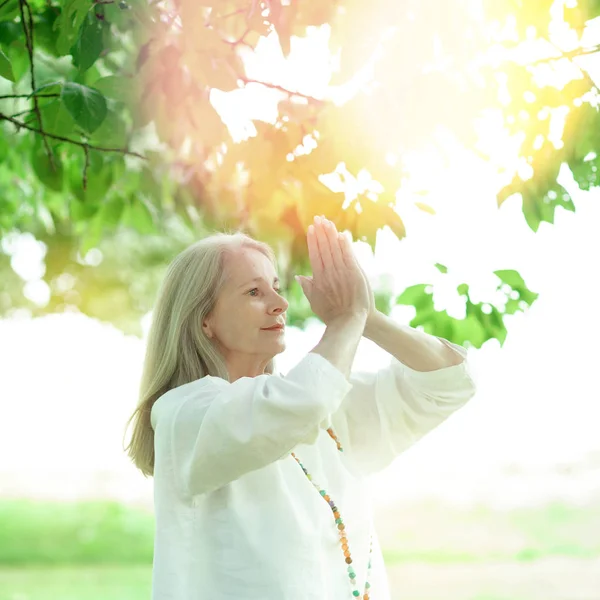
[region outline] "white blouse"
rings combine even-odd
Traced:
[[[152,600],[350,600],[356,588],[362,597],[367,569],[372,516],[369,476],[387,467],[394,459],[466,403],[476,391],[468,366],[465,348],[439,338],[465,358],[462,363],[429,372],[417,372],[394,358],[376,373],[353,372],[349,380],[325,358],[311,352],[287,373],[240,378],[232,383],[210,375],[168,391],[155,402],[151,413],[155,450],[154,492],[155,530],[152,584]],[[390,600],[386,569],[377,537],[373,530],[370,600]],[[329,505],[307,477],[290,452],[300,460],[312,478],[334,501],[344,525],[357,585],[351,585],[335,518]],[[326,429],[332,427],[344,450],[340,453]]]

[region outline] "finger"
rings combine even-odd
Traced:
[[[353,268],[358,264],[355,257],[352,249],[351,244],[347,236],[341,233],[339,234],[340,240],[340,248],[343,260],[347,268]]]
[[[313,273],[316,277],[321,278],[323,275],[324,268],[322,262],[315,231],[315,226],[311,224],[308,228],[307,241],[309,256],[310,261]]]
[[[325,225],[324,229],[327,237],[334,266],[338,268],[346,266],[345,265],[340,246],[340,242],[335,224],[329,220],[325,220]]]
[[[324,270],[331,270],[333,267],[333,259],[331,253],[327,236],[324,225],[319,222],[315,227],[316,235],[318,246],[319,251],[323,265]]]
[[[364,270],[361,265],[357,262],[357,265],[361,272],[364,278],[368,281],[368,278]]]
[[[366,273],[358,261],[356,261],[356,263],[368,287],[371,288],[370,284],[369,279]],[[372,288],[371,291],[372,293]]]

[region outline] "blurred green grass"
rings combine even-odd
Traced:
[[[573,558],[587,558],[600,557],[600,502],[587,505],[571,505],[559,502],[550,502],[544,505],[498,510],[482,505],[463,509],[431,500],[425,500],[389,510],[389,515],[374,515],[386,564],[417,561],[434,564],[508,562],[513,561],[522,562],[557,556]]]
[[[116,564],[151,564],[153,555],[154,525],[154,515],[116,502],[104,501],[91,501],[71,503],[64,502],[40,502],[27,499],[0,500],[0,565],[12,566],[23,565]]]
[[[497,511],[484,506],[473,509],[462,509],[430,501],[399,508],[393,522],[393,534],[380,535],[386,562],[392,564],[401,561],[419,561],[437,563],[507,561],[522,561],[557,555],[581,558],[600,556],[600,536],[593,534],[600,531],[600,505],[576,506],[554,503],[538,507]],[[0,566],[55,565],[152,565],[154,534],[154,514],[111,501],[61,502],[39,502],[27,499],[0,500]]]
[[[151,596],[152,567],[145,565],[108,566],[104,565],[86,566],[80,565],[73,567],[58,566],[50,567],[34,567],[0,568],[0,600],[148,600]]]
[[[0,500],[0,600],[138,600],[150,598],[154,533],[154,514],[111,501],[63,502],[41,502],[28,499]],[[384,515],[377,525],[387,566],[420,562],[434,564],[471,564],[493,562],[522,562],[558,555],[576,559],[600,557],[600,536],[595,535],[600,529],[600,505],[576,506],[554,503],[543,506],[499,511],[483,506],[470,509],[461,509],[432,501],[424,501],[409,506],[403,505]]]

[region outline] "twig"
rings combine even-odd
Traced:
[[[246,12],[246,8],[242,8],[226,14],[218,16],[218,18],[223,19],[224,19]]]
[[[248,43],[244,41],[246,37],[251,30],[250,28],[246,28],[246,29],[242,36],[238,39],[234,41],[230,41],[225,39],[222,41],[230,45],[234,48],[241,44],[251,47]]]
[[[33,96],[34,110],[39,121],[39,126],[46,152],[49,158],[50,165],[53,171],[57,170],[54,162],[54,158],[49,145],[47,138],[43,129],[43,123],[37,97],[35,93],[36,88],[35,81],[34,56],[34,44],[33,23],[32,12],[27,0],[19,0],[19,6],[23,30],[25,35],[27,48],[30,62],[31,85]],[[25,9],[27,9],[28,17],[27,22],[25,18]]]
[[[303,98],[311,102],[314,102],[320,104],[325,103],[325,101],[295,91],[289,90],[279,85],[252,79],[242,78],[240,79],[246,84],[250,84],[252,83],[262,85],[266,87],[280,91],[289,95],[290,96],[295,96]]]
[[[251,19],[254,14],[258,5],[258,0],[252,0],[252,4],[249,12],[247,16],[247,19]]]
[[[527,62],[525,66],[532,66],[537,64],[561,60],[566,58],[567,59],[571,59],[583,56],[591,55],[600,52],[600,44],[597,45],[587,48],[580,48],[570,51],[562,53],[560,56],[550,57],[539,59],[531,62]]]
[[[31,115],[30,115],[24,119],[23,123],[26,125],[30,125],[28,124],[34,122],[36,118],[35,114]],[[28,112],[33,112],[33,109],[32,109]],[[15,115],[12,115],[13,119]]]
[[[4,8],[4,6],[8,4],[11,0],[5,0],[2,2],[0,2],[0,9]]]
[[[68,143],[81,147],[87,146],[89,148],[87,149],[105,152],[114,152],[121,153],[125,155],[134,156],[144,160],[148,160],[143,155],[126,149],[118,148],[106,148],[93,145],[56,135],[47,132],[43,132],[39,129],[30,126],[11,117],[0,112],[0,120],[5,120],[10,122],[19,128],[23,128],[36,133],[45,135],[49,138]]]
[[[15,117],[21,116],[30,112],[35,109],[30,108],[28,109],[27,109],[18,113],[11,115],[12,118],[17,118]]]
[[[20,94],[16,95],[0,95],[0,100],[3,99],[10,99],[29,98],[33,96],[35,94]],[[51,97],[58,97],[61,95],[59,94],[39,94],[35,96],[38,98]]]

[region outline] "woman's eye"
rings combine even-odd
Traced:
[[[254,290],[258,291],[258,288],[254,288],[247,293],[251,294]],[[277,293],[281,292],[279,288],[274,288]]]

